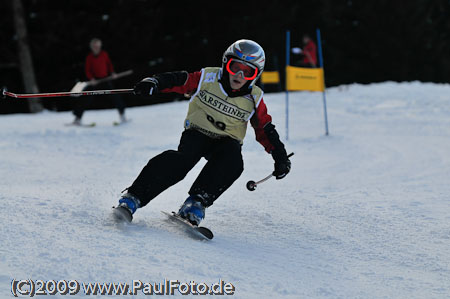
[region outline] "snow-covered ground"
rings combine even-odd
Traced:
[[[111,218],[111,206],[115,205],[122,189],[129,186],[149,159],[164,150],[177,148],[187,107],[187,101],[126,110],[132,123],[117,128],[111,125],[117,117],[116,111],[87,111],[85,122],[96,121],[96,128],[79,128],[63,126],[73,118],[69,113],[44,113],[36,115],[12,115],[0,117],[0,298],[9,298],[11,279],[76,280],[80,282],[162,282],[166,279],[212,284],[221,279],[234,285],[236,298],[450,298],[450,85],[388,82],[368,85],[349,85],[347,90],[328,89],[330,136],[325,137],[320,93],[291,93],[290,137],[286,150],[295,152],[291,173],[282,181],[270,180],[251,193],[244,188],[247,181],[261,179],[273,170],[273,162],[254,139],[254,134],[250,128],[243,150],[245,170],[240,179],[208,210],[203,224],[213,230],[215,237],[211,242],[192,239],[164,218],[160,211],[176,210],[186,197],[188,189],[205,162],[201,162],[184,180],[162,194],[135,215],[135,222],[129,225],[116,225]],[[285,135],[284,94],[266,94],[265,100],[283,139]]]

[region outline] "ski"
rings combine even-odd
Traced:
[[[82,124],[68,123],[64,125],[66,126],[82,127],[88,128],[91,128],[96,126],[96,123],[94,122],[86,124]]]
[[[113,126],[119,126],[124,125],[132,121],[130,120],[132,119],[128,119],[125,121],[115,121],[113,122]]]
[[[213,235],[212,231],[205,227],[199,227],[192,224],[188,221],[179,216],[175,212],[169,213],[164,211],[160,211],[165,215],[171,220],[182,225],[190,232],[194,233],[194,234],[202,237],[209,240],[213,239],[214,235]]]

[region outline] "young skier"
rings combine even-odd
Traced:
[[[263,100],[263,91],[254,84],[263,72],[265,61],[265,55],[261,46],[254,41],[242,39],[232,44],[223,54],[222,67],[207,67],[198,72],[189,73],[184,71],[164,73],[144,79],[133,88],[136,95],[151,96],[158,93],[173,92],[192,95],[178,150],[168,150],[151,159],[119,201],[119,205],[113,210],[116,217],[131,222],[132,216],[138,208],[143,207],[159,194],[184,178],[203,156],[208,161],[190,189],[189,196],[179,210],[178,215],[197,226],[205,216],[205,208],[210,207],[214,202],[243,173],[243,164],[241,149],[249,120],[255,131],[256,138],[272,156],[275,162],[273,175],[278,179],[284,178],[290,171],[291,163],[277,132]]]

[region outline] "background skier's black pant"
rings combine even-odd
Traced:
[[[73,114],[77,117],[81,119],[84,113],[84,111],[88,109],[92,101],[94,101],[94,97],[100,97],[98,96],[88,96],[84,98],[76,98],[74,101],[74,107]],[[124,101],[120,95],[116,94],[106,95],[103,97],[109,97],[114,103],[116,107],[121,115],[124,113],[126,105]],[[94,90],[101,90],[105,89],[107,90],[114,89],[113,83],[109,81],[102,83],[93,86],[89,86],[83,90],[85,91]]]
[[[185,130],[182,135],[179,146],[177,151],[172,150],[166,151],[151,159],[141,172],[128,191],[135,196],[141,201],[141,205],[144,206],[159,194],[171,186],[183,179],[186,175],[199,161],[204,156],[208,161],[192,186],[189,192],[190,195],[201,195],[206,200],[205,205],[209,206],[240,176],[243,171],[243,162],[241,152],[241,144],[236,140],[227,137],[219,139],[213,139],[195,130]]]

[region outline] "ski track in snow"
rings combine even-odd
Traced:
[[[118,113],[114,111],[87,111],[84,122],[97,122],[96,128],[76,128],[63,126],[73,117],[68,113],[43,113],[36,115],[9,115],[0,117],[1,228],[0,233],[0,298],[9,298],[11,279],[76,279],[81,282],[161,282],[165,279],[214,283],[222,279],[235,285],[237,298],[450,298],[450,85],[443,84],[386,82],[368,85],[351,84],[341,92],[337,87],[327,90],[330,136],[324,136],[321,94],[308,92],[290,93],[290,138],[286,145],[288,152],[294,151],[291,173],[284,180],[271,179],[250,193],[245,188],[246,181],[261,179],[273,170],[273,160],[254,139],[253,129],[249,130],[243,149],[245,171],[239,179],[207,212],[203,224],[215,233],[213,241],[194,240],[175,226],[159,211],[176,211],[187,196],[188,189],[205,162],[201,161],[184,180],[163,193],[147,206],[136,213],[132,225],[116,224],[111,218],[111,207],[117,203],[121,190],[130,185],[150,158],[162,151],[177,148],[188,103],[182,102],[128,109],[127,114],[134,121],[119,127],[111,126]],[[265,94],[265,101],[283,140],[285,139],[284,94]]]

